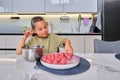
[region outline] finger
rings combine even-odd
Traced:
[[[35,33],[32,29],[31,34],[35,34]]]
[[[67,53],[72,54],[74,53],[72,52],[74,51],[70,50],[68,51],[67,52]]]
[[[66,49],[65,48],[64,53],[67,53]]]

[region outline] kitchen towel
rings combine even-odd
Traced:
[[[90,63],[85,59],[80,57],[80,63],[75,67],[68,69],[61,69],[63,70],[59,69],[51,69],[44,66],[39,62],[36,63],[37,66],[41,69],[54,74],[65,75],[72,75],[82,73],[86,71],[90,68]]]
[[[84,26],[88,26],[89,24],[89,18],[83,18],[83,22]]]
[[[96,27],[101,30],[101,26],[102,28],[101,23],[101,10],[98,14],[97,20],[96,23]]]

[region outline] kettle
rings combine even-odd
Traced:
[[[35,61],[43,56],[43,46],[34,45],[32,46],[23,46],[22,48],[22,52],[23,58],[27,61],[31,62],[35,62]]]

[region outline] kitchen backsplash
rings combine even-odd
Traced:
[[[50,14],[46,15],[0,15],[0,33],[22,33],[23,29],[23,27],[27,26],[30,27],[31,25],[30,21],[32,17],[37,16],[43,16],[48,23],[49,31],[55,33],[88,33],[89,31],[90,26],[92,25],[93,19],[93,15],[91,14],[62,14],[64,15],[60,14],[62,15],[58,14],[56,15]]]

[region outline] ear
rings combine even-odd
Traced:
[[[35,31],[33,28],[31,31],[32,34],[36,32]]]
[[[36,36],[37,35],[35,31],[36,30],[31,30],[31,32],[32,36]]]

